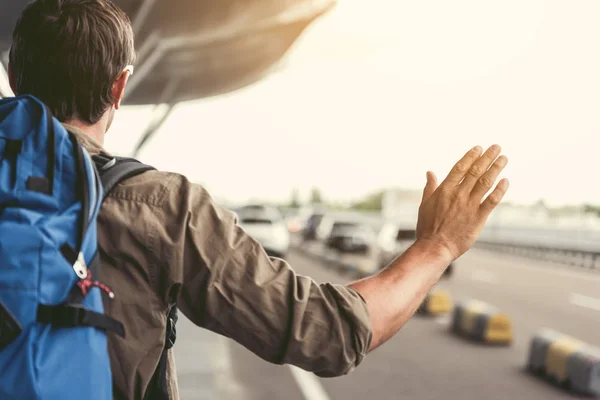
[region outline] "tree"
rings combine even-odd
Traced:
[[[584,203],[583,208],[584,213],[595,214],[598,216],[600,216],[600,206],[596,205],[589,204],[585,204]]]
[[[291,198],[289,206],[291,208],[300,208],[301,204],[300,203],[300,199],[299,192],[297,188],[292,189]]]
[[[310,200],[311,204],[323,204],[323,200],[321,192],[318,188],[313,188],[311,192]]]
[[[351,205],[352,209],[363,211],[380,211],[382,208],[382,201],[384,196],[384,192],[380,191],[367,196],[367,197]]]

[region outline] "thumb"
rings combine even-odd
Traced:
[[[427,182],[425,187],[423,191],[423,196],[422,201],[424,202],[428,200],[430,196],[434,193],[438,186],[438,183],[436,175],[432,172],[428,171],[426,177],[427,175]]]

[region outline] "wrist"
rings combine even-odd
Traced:
[[[447,266],[454,261],[456,257],[452,253],[447,247],[442,244],[430,239],[418,238],[411,247],[411,248],[420,253],[425,255],[432,260],[432,262],[439,263]]]

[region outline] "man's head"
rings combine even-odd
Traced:
[[[37,0],[26,6],[14,30],[10,58],[9,73],[13,90],[17,95],[32,94],[47,104],[57,118],[64,122],[76,122],[82,125],[91,126],[102,123],[106,131],[109,127],[115,111],[120,105],[129,74],[125,69],[136,61],[133,33],[129,17],[110,0]]]

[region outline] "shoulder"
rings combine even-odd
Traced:
[[[125,180],[114,187],[107,197],[107,203],[112,199],[148,204],[147,205],[160,207],[164,204],[169,194],[179,190],[180,183],[186,179],[178,174],[154,170],[150,170]]]
[[[129,202],[144,204],[154,209],[155,214],[164,218],[173,218],[181,220],[199,215],[211,215],[221,220],[235,223],[235,214],[216,203],[206,189],[200,185],[192,182],[183,175],[177,173],[151,170],[123,181],[113,189],[106,200],[106,204]]]

